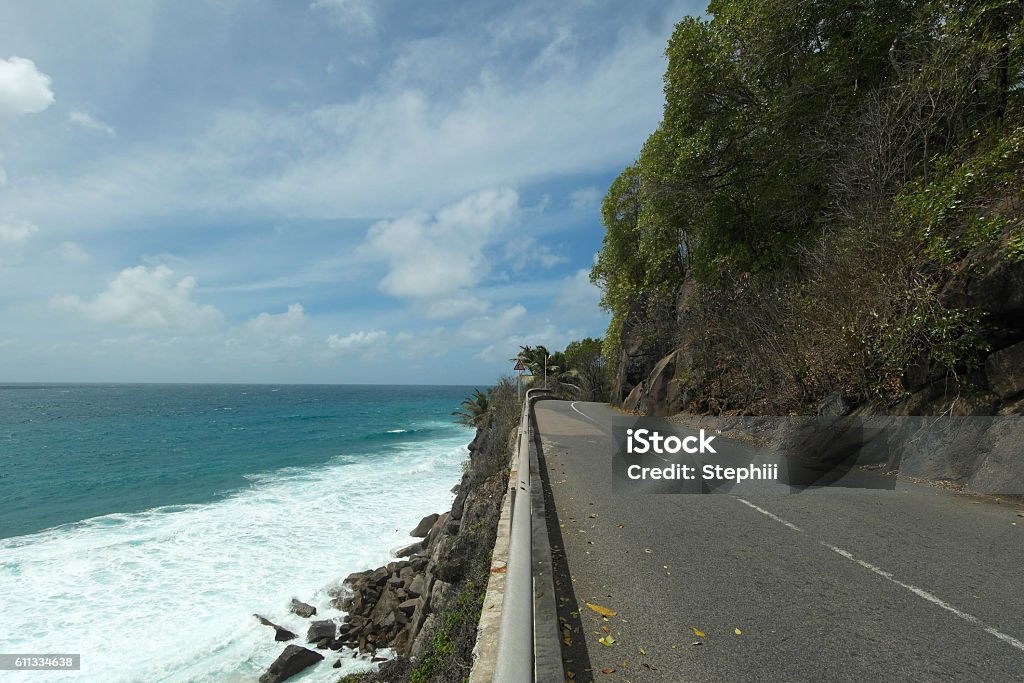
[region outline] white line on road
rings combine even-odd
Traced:
[[[795,531],[802,532],[802,529],[793,524],[754,504],[741,498],[736,497],[736,500],[763,514],[777,522]]]
[[[1024,651],[1024,642],[1002,632],[986,624],[976,617],[960,610],[925,590],[899,580],[892,574],[870,563],[855,557],[847,551],[821,540],[821,544],[843,557],[934,604],[971,623],[982,628],[985,632],[993,636],[1019,650]],[[738,501],[795,531],[802,531],[799,527],[750,502],[739,497],[735,497]]]
[[[576,407],[576,402],[572,402],[570,405],[571,409],[579,414],[586,419],[600,426],[600,423],[585,414]]]
[[[1015,648],[1024,651],[1024,643],[986,624],[976,617],[960,610],[927,591],[912,585],[904,583],[895,578],[893,574],[867,562],[854,557],[851,553],[822,541],[822,545],[893,583],[910,591],[922,598],[950,612],[964,620],[983,628],[983,630]]]

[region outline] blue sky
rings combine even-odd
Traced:
[[[676,21],[702,7],[690,2],[373,3],[368,0],[194,0],[189,2],[35,1],[0,3],[0,191],[0,381],[290,382],[487,384],[511,369],[510,359],[523,343],[559,349],[574,338],[602,335],[607,321],[587,274],[601,242],[600,200],[611,181],[633,159],[661,116],[665,44]]]

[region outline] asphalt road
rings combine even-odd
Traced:
[[[1024,681],[1024,519],[1020,505],[957,494],[932,487],[901,484],[897,490],[815,490],[793,495],[753,494],[613,494],[611,420],[617,413],[603,404],[542,401],[535,406],[547,486],[555,514],[548,517],[560,596],[560,617],[565,620],[565,665],[575,681],[990,681]],[[618,612],[605,619],[585,602]]]

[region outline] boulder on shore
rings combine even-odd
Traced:
[[[410,534],[410,536],[422,538],[426,537],[432,527],[439,517],[441,515],[434,513],[423,518]]]
[[[272,622],[259,614],[253,614],[262,625],[271,627],[275,629],[275,641],[282,642],[294,639],[298,636],[289,630]]]
[[[269,669],[259,679],[259,683],[280,683],[320,661],[325,658],[318,653],[296,645],[288,645],[285,649],[271,665]]]
[[[295,598],[291,600],[290,608],[293,613],[304,618],[309,618],[317,614],[316,608]]]
[[[307,633],[307,642],[316,644],[319,646],[326,646],[333,642],[337,633],[337,626],[335,622],[331,620],[313,621]]]

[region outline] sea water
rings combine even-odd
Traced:
[[[0,673],[4,681],[255,681],[285,646],[252,616],[255,612],[297,633],[301,645],[309,622],[288,612],[293,596],[317,607],[317,619],[343,616],[330,606],[329,590],[350,573],[387,564],[394,549],[414,541],[407,534],[423,515],[448,509],[472,433],[450,417],[470,387],[169,385],[0,385],[0,653],[81,654],[81,672]],[[295,681],[331,681],[368,665],[345,653],[323,652],[328,658]],[[338,657],[344,657],[342,669],[330,668]]]

